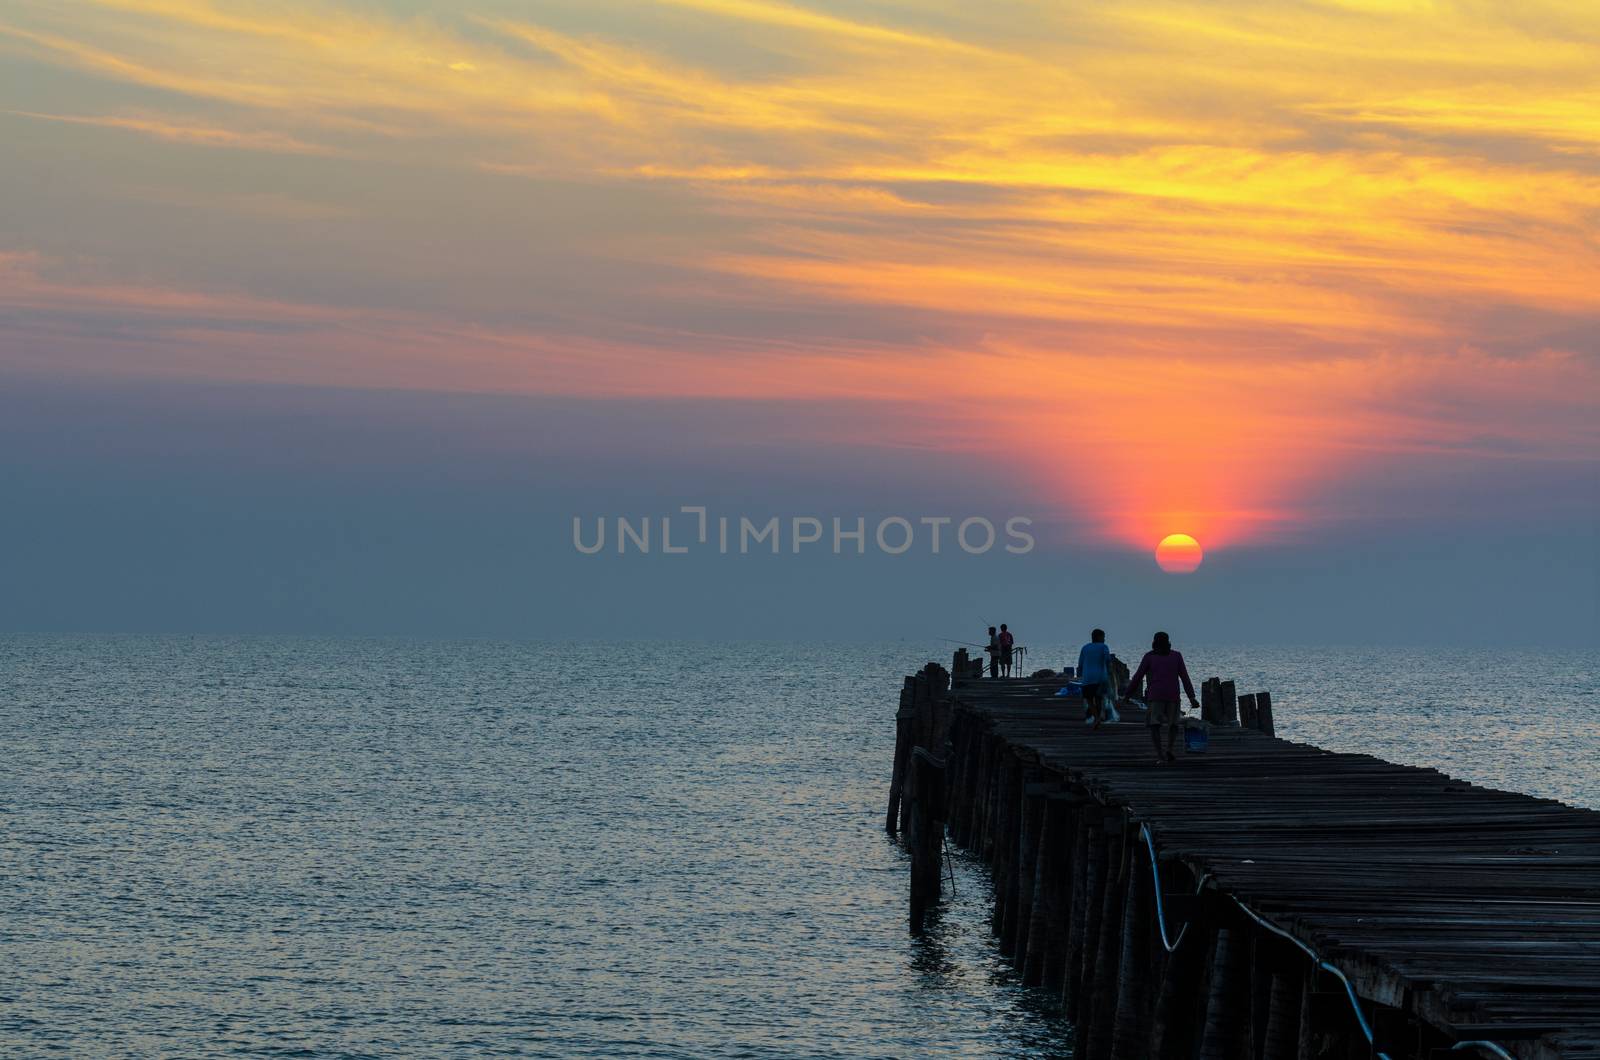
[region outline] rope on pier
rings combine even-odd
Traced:
[[[1235,896],[1229,895],[1240,910],[1261,927],[1286,939],[1310,956],[1318,968],[1335,976],[1344,987],[1360,1028],[1370,1047],[1374,1043],[1374,1033],[1361,1009],[1359,999],[1351,983],[1340,969],[1324,959],[1307,944],[1253,912]],[[1174,952],[1185,936],[1189,923],[1185,924],[1170,942],[1164,910],[1158,860],[1151,833],[1147,824],[1140,823],[1140,831],[1150,858],[1160,938],[1167,952]],[[1515,1060],[1505,1049],[1493,1042],[1484,1040],[1469,1040],[1454,1044],[1450,1050],[1480,1049],[1504,1060]],[[1211,877],[1208,872],[1197,882],[1195,892],[1199,894]],[[1375,1051],[1379,1060],[1393,1060],[1386,1052]]]

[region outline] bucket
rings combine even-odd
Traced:
[[[1204,753],[1207,749],[1209,741],[1208,730],[1209,726],[1206,722],[1194,719],[1185,719],[1184,733],[1185,750],[1189,753]]]

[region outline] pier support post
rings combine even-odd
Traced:
[[[1154,931],[1152,875],[1138,845],[1137,827],[1134,823],[1124,837],[1124,844],[1129,852],[1114,1019],[1110,1060],[1147,1060],[1152,1008],[1151,978],[1156,969]]]
[[[919,746],[912,753],[908,790],[908,802],[910,809],[907,843],[911,854],[910,929],[915,936],[923,933],[928,912],[938,903],[941,893],[944,832],[944,763]]]
[[[952,842],[965,847],[968,841],[967,829],[970,818],[971,786],[973,779],[974,767],[972,752],[974,726],[967,715],[957,715],[952,721],[950,733],[951,746],[948,758],[946,785],[947,830]]]
[[[1250,940],[1241,927],[1220,925],[1213,939],[1205,1014],[1198,1060],[1235,1060],[1248,1055],[1248,1037]]]
[[[1155,1060],[1191,1060],[1195,1052],[1199,1018],[1203,1013],[1203,987],[1206,974],[1207,944],[1215,908],[1215,899],[1203,899],[1195,902],[1185,928],[1169,921],[1169,931],[1183,932],[1174,950],[1165,957],[1160,976],[1160,985],[1155,1005],[1150,1055]]]
[[[898,833],[902,826],[902,805],[910,754],[915,742],[914,678],[907,676],[900,694],[900,701],[896,716],[896,743],[885,827],[890,836]]]
[[[1073,819],[1073,798],[1057,792],[1044,797],[1034,887],[1034,897],[1022,970],[1024,986],[1037,986],[1059,994],[1067,944],[1067,922],[1070,916],[1071,886],[1071,849],[1076,837],[1071,827]]]
[[[1105,876],[1095,933],[1095,951],[1088,963],[1086,996],[1079,1022],[1079,1041],[1086,1042],[1085,1055],[1093,1057],[1109,1056],[1117,995],[1117,978],[1121,947],[1122,910],[1131,845],[1124,842],[1125,829],[1120,817],[1107,815],[1103,831],[1111,833],[1106,837]]]
[[[1064,1012],[1069,1019],[1075,1019],[1078,1011],[1078,998],[1083,980],[1083,953],[1092,903],[1103,853],[1097,846],[1096,839],[1102,812],[1095,805],[1085,802],[1074,816],[1074,839],[1068,945],[1065,957],[1062,1000]]]
[[[1270,971],[1269,999],[1264,1031],[1261,1036],[1260,1057],[1264,1060],[1297,1060],[1299,1035],[1301,994],[1300,976],[1291,966],[1280,963]]]
[[[996,803],[993,854],[991,865],[995,886],[995,898],[991,929],[999,941],[999,949],[1002,956],[1011,957],[1018,897],[1018,861],[1021,829],[1019,823],[1026,776],[1022,763],[1012,754],[1007,753],[999,777],[999,796]]]
[[[1040,846],[1046,798],[1052,786],[1038,779],[1037,771],[1030,771],[1026,777],[1020,803],[1019,839],[1016,863],[1014,908],[1007,920],[1005,931],[1010,947],[1014,967],[1020,972],[1024,969],[1028,954],[1029,932],[1037,899],[1036,886],[1041,850]]]
[[[1269,737],[1275,736],[1271,697],[1269,692],[1262,691],[1256,694],[1257,728]]]
[[[991,733],[986,740],[986,775],[981,798],[980,817],[975,851],[986,863],[993,864],[995,847],[1000,840],[997,822],[999,817],[1005,783],[1005,772],[1010,755],[1004,741]]]

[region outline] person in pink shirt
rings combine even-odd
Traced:
[[[1173,650],[1167,632],[1157,632],[1154,636],[1151,651],[1145,654],[1131,678],[1127,695],[1138,697],[1141,681],[1147,681],[1148,686],[1145,698],[1148,709],[1147,723],[1155,748],[1158,764],[1176,762],[1173,752],[1180,715],[1179,687],[1180,681],[1192,708],[1199,709],[1195,693],[1181,653]],[[1161,730],[1164,726],[1167,730],[1164,753]]]

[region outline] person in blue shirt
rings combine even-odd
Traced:
[[[1086,717],[1093,717],[1093,729],[1101,728],[1104,716],[1104,698],[1107,693],[1110,679],[1110,650],[1105,641],[1105,632],[1101,629],[1093,629],[1090,642],[1081,647],[1078,659],[1078,675],[1083,688]]]

